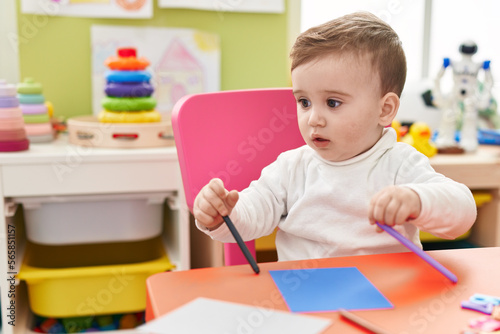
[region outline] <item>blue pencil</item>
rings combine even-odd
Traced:
[[[228,227],[245,257],[251,266],[253,270],[256,274],[259,274],[260,270],[255,260],[251,254],[236,228],[231,220],[228,216],[223,216],[223,219]]]
[[[450,271],[426,253],[412,242],[395,230],[390,226],[376,222],[377,225],[396,239],[402,244],[409,249],[440,272],[454,283],[457,283],[458,279],[457,276]]]

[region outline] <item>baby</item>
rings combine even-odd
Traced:
[[[375,221],[392,226],[420,247],[419,230],[427,231],[439,237],[453,239],[466,232],[474,223],[476,216],[476,206],[470,190],[465,186],[435,172],[430,165],[428,158],[409,145],[397,141],[396,133],[390,126],[397,113],[406,76],[406,59],[398,36],[388,24],[369,13],[353,13],[310,29],[299,35],[291,51],[291,75],[294,95],[296,100],[299,130],[307,145],[282,153],[277,160],[262,170],[261,177],[241,192],[226,190],[221,179],[213,179],[203,188],[195,199],[193,211],[198,228],[214,239],[234,243],[234,239],[221,217],[228,214],[245,241],[271,234],[277,227],[276,244],[279,261],[408,251],[399,242],[376,226]]]

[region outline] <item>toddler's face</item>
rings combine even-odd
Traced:
[[[296,67],[292,72],[293,91],[297,102],[298,123],[300,131],[307,144],[314,149],[325,159],[336,162],[346,160],[362,153],[371,148],[381,136],[383,126],[379,124],[382,102],[378,75],[373,71],[368,57],[361,57],[346,55],[342,56],[334,55],[330,55],[309,62]]]

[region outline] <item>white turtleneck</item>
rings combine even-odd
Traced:
[[[394,129],[386,128],[380,140],[369,150],[348,160],[340,162],[331,162],[323,159],[307,145],[281,154],[276,161],[263,169],[259,179],[252,182],[248,188],[240,192],[239,200],[230,216],[244,240],[251,240],[270,234],[278,227],[276,243],[279,261],[408,251],[387,233],[377,233],[375,226],[368,223],[368,209],[370,198],[383,188],[392,185],[406,186],[417,192],[421,200],[422,208],[419,217],[395,229],[420,246],[419,229],[443,238],[453,239],[466,232],[474,223],[476,216],[476,206],[470,190],[465,186],[435,172],[430,165],[428,158],[409,145],[397,142]],[[227,226],[223,225],[212,232],[200,226],[197,227],[214,239],[224,242],[235,242]]]

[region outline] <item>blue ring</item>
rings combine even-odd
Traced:
[[[105,76],[108,83],[117,83],[134,82],[138,83],[143,82],[148,82],[151,78],[151,74],[147,71],[117,71],[112,70],[110,71],[106,71]]]

